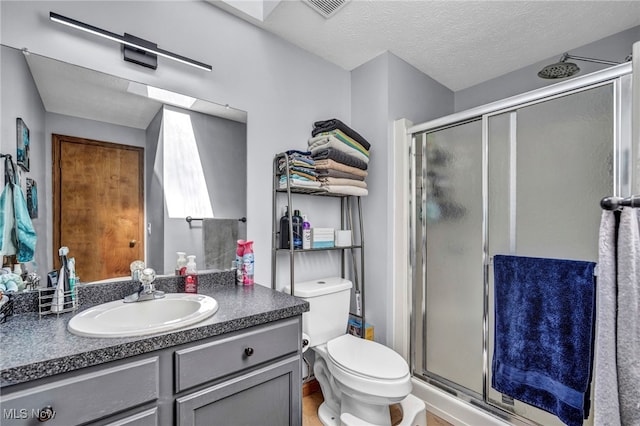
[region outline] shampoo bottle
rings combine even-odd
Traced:
[[[302,229],[303,227],[302,236],[302,248],[305,249],[310,249],[311,247],[311,226],[309,222],[307,221],[307,217],[308,216],[304,215],[302,216],[303,220],[303,224]]]
[[[187,258],[187,263],[185,273],[186,273],[185,282],[185,293],[197,293],[198,280],[197,269],[195,260],[196,256],[194,255],[188,255]]]
[[[285,210],[283,215],[280,220],[280,233],[279,248],[284,249],[289,248],[289,217],[288,206],[285,206]]]
[[[250,285],[254,284],[254,253],[252,247],[253,241],[247,241],[244,246],[243,261],[244,265],[243,272],[243,285]]]
[[[303,221],[299,210],[294,210],[294,216],[292,217],[293,229],[293,239],[294,249],[302,249],[302,241]]]

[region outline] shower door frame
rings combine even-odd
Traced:
[[[406,130],[404,144],[408,145],[408,178],[410,187],[404,204],[409,206],[405,224],[407,251],[404,261],[407,268],[409,303],[408,311],[397,309],[395,321],[409,325],[409,335],[394,339],[395,348],[401,351],[407,347],[413,379],[428,383],[462,400],[472,404],[502,419],[515,424],[532,425],[532,421],[491,402],[489,395],[490,384],[488,379],[489,305],[488,208],[488,185],[489,118],[497,115],[516,111],[517,109],[611,84],[613,95],[613,196],[625,197],[630,196],[634,188],[633,162],[640,148],[632,145],[632,108],[622,108],[632,105],[632,66],[629,62],[604,70],[467,110],[414,126],[404,126]],[[416,312],[414,299],[417,283],[415,271],[418,267],[426,277],[426,255],[417,263],[416,244],[424,245],[424,241],[416,241],[417,221],[415,215],[415,207],[424,200],[417,200],[414,180],[419,178],[422,171],[416,169],[415,157],[419,139],[425,134],[477,120],[482,120],[482,213],[483,305],[482,334],[483,342],[482,365],[483,391],[481,395],[439,377],[422,375],[423,366],[416,366],[416,344],[413,337],[416,333],[416,321],[422,321],[422,344],[426,343],[425,295],[421,301],[422,312]],[[624,149],[629,153],[627,169],[621,154]],[[401,262],[403,253],[396,254],[395,263]],[[424,240],[426,225],[422,225],[421,234]]]

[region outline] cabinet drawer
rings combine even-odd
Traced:
[[[299,319],[291,319],[279,323],[258,327],[232,337],[226,338],[209,343],[175,352],[176,393],[192,387],[242,370],[282,356],[293,353],[298,351],[300,346],[300,326]]]
[[[46,383],[27,390],[3,395],[2,402],[3,417],[2,426],[18,425],[22,426],[39,424],[37,417],[40,410],[47,406],[51,407],[53,414],[46,425],[72,426],[95,420],[158,398],[159,380],[159,367],[158,356],[147,359],[129,363],[114,367],[61,379],[51,380]]]

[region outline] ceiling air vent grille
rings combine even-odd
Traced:
[[[304,3],[323,16],[323,17],[328,18],[332,17],[334,15],[347,4],[349,0],[303,0],[303,4]]]

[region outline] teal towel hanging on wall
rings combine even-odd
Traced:
[[[10,155],[5,155],[5,187],[0,197],[0,250],[3,255],[11,255],[15,254],[18,262],[22,263],[32,261],[34,256],[37,238],[28,210],[26,200],[18,182],[16,185],[17,178],[14,165]]]

